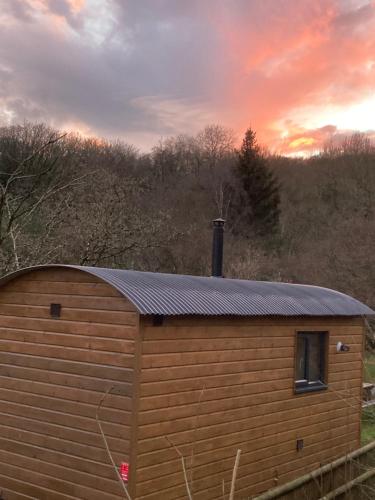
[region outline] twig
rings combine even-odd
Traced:
[[[193,432],[193,441],[191,453],[190,470],[190,482],[192,494],[193,494],[194,488],[193,489],[194,484],[193,477],[194,472],[193,471],[194,466],[195,450],[195,446],[197,439],[198,421],[200,413],[202,400],[205,389],[205,386],[203,385],[202,389],[199,396],[197,408],[195,418]]]
[[[175,450],[178,456],[180,457],[182,466],[187,493],[189,500],[193,500],[193,498],[191,494],[190,488],[188,480],[186,468],[185,461],[184,457],[178,448],[171,441],[168,437],[169,436],[165,436],[165,438],[168,442]]]
[[[124,491],[125,495],[128,500],[132,500],[129,494],[126,486],[114,461],[105,435],[103,431],[101,423],[99,417],[99,411],[105,399],[115,386],[110,386],[107,390],[102,397],[97,407],[96,412],[96,421],[98,425],[108,456],[116,473],[116,475]]]
[[[27,157],[18,163],[18,168],[31,160],[42,152],[50,146],[56,143],[62,139],[66,136],[67,136],[67,133],[63,133],[63,134],[54,138],[52,138],[52,137],[35,151],[34,151]],[[17,161],[9,155],[8,155],[12,160]]]
[[[234,500],[235,485],[237,473],[239,465],[241,450],[239,449],[238,448],[236,456],[235,463],[233,470],[232,478],[231,487],[229,498],[229,500]]]
[[[20,267],[19,263],[19,259],[17,249],[17,238],[15,234],[15,230],[18,228],[10,227],[9,230],[9,234],[12,244],[13,251],[14,257],[14,262],[15,268],[17,271]],[[11,216],[11,212],[8,199],[6,199],[5,202],[6,209],[8,213],[9,219]]]

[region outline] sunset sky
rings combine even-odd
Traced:
[[[274,152],[292,154],[316,152],[328,140],[359,130],[375,137],[375,1],[371,0],[0,0],[0,124],[21,123],[25,120],[44,121],[56,127],[111,139],[119,137],[146,151],[162,137],[184,133],[193,134],[208,124],[217,123],[234,129],[239,138],[249,125],[257,131],[259,139]]]

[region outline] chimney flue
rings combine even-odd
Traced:
[[[213,235],[212,258],[212,277],[223,277],[223,248],[224,228],[225,220],[221,218],[213,220]]]

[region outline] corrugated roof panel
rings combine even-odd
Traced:
[[[20,274],[37,269],[52,267],[61,267],[77,269],[97,276],[113,286],[133,303],[141,314],[171,315],[246,316],[351,316],[374,315],[375,312],[364,304],[349,296],[333,290],[315,286],[273,282],[264,282],[221,278],[189,276],[91,267],[69,266],[38,266],[13,273],[0,280],[0,284],[5,283]]]
[[[283,316],[349,316],[375,314],[370,308],[349,296],[329,289],[313,286],[217,278],[143,272],[94,268],[83,269],[110,282],[121,292],[132,301],[142,314],[181,315],[223,315],[246,316],[268,316],[272,315]]]

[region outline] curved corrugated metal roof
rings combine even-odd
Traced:
[[[54,266],[46,265],[24,269],[6,276],[0,280],[0,286],[19,275],[33,270],[54,267],[62,267],[84,271],[100,278],[114,287],[133,303],[140,313],[146,315],[199,315],[220,316],[224,315],[239,316],[351,316],[374,315],[375,312],[364,304],[349,296],[333,290],[315,286],[273,282],[266,282],[221,278],[156,273],[92,267],[72,266]]]

